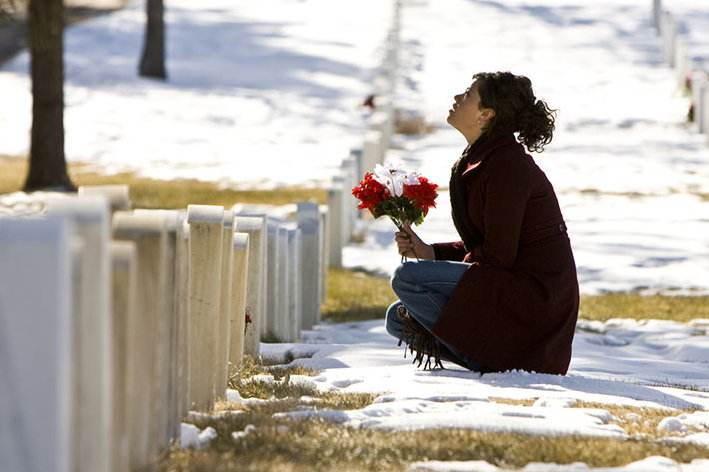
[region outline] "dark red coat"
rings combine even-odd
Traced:
[[[553,187],[541,170],[510,133],[492,136],[476,150],[470,161],[479,163],[470,165],[462,177],[469,191],[467,215],[483,236],[484,242],[467,254],[461,242],[433,244],[437,259],[461,261],[472,263],[454,291],[432,331],[438,337],[494,371],[516,369],[555,374],[566,374],[571,356],[571,348],[579,306],[579,292],[575,263],[563,219]]]

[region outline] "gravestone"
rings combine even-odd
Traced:
[[[22,219],[0,218],[0,386],[0,462],[2,470],[17,472],[68,472],[72,470],[71,458],[72,444],[71,424],[74,393],[72,389],[73,365],[72,340],[73,321],[71,291],[71,276],[72,268],[70,244],[72,229],[71,221],[56,216],[43,219]]]
[[[45,207],[48,214],[62,217],[72,221],[73,234],[81,238],[83,245],[80,284],[75,287],[74,326],[72,342],[74,350],[74,401],[72,429],[75,438],[73,456],[76,461],[73,466],[76,471],[97,472],[110,470],[111,447],[113,443],[111,422],[113,399],[112,346],[110,282],[109,211],[107,200],[101,196],[81,197],[49,197]]]
[[[162,265],[159,270],[164,278],[163,305],[164,309],[153,314],[154,320],[154,329],[152,343],[153,373],[151,381],[151,409],[154,417],[151,423],[152,427],[150,434],[152,443],[150,449],[162,452],[167,450],[176,438],[174,420],[177,394],[175,385],[177,364],[176,348],[177,332],[177,301],[175,297],[177,232],[179,212],[175,210],[138,209],[133,212],[137,215],[152,218],[157,222],[161,221],[165,232]]]
[[[162,378],[163,372],[162,366],[156,364],[156,356],[160,349],[156,349],[156,343],[165,343],[165,333],[161,331],[161,324],[169,308],[167,302],[168,285],[167,262],[169,257],[167,239],[167,229],[165,219],[149,212],[138,212],[118,211],[113,215],[112,230],[114,239],[120,241],[134,241],[136,249],[136,292],[135,297],[136,315],[130,318],[128,327],[129,353],[127,364],[127,402],[132,406],[126,415],[127,429],[129,433],[129,466],[133,469],[139,469],[146,466],[159,451],[161,437],[158,433],[164,417],[162,409],[155,411],[154,392],[157,378]]]
[[[130,210],[129,189],[129,185],[96,185],[94,186],[80,186],[78,189],[78,194],[80,197],[91,196],[103,196],[107,200],[112,213],[119,210]]]
[[[234,240],[234,212],[230,210],[225,210],[223,216],[222,259],[221,257],[222,269],[220,304],[218,326],[218,341],[215,373],[216,371],[216,394],[218,399],[225,399],[229,375],[228,363],[229,359],[230,336],[232,291]]]
[[[179,233],[178,242],[178,259],[177,263],[178,269],[177,275],[178,283],[178,314],[180,330],[178,354],[179,374],[179,391],[177,419],[179,420],[176,427],[181,429],[180,423],[182,419],[189,411],[189,405],[190,361],[189,357],[190,345],[190,298],[189,281],[190,277],[189,258],[189,241],[190,229],[186,219],[186,212],[180,218],[182,224],[178,226]]]
[[[287,236],[288,250],[287,257],[288,261],[286,279],[288,286],[287,312],[286,339],[287,342],[296,342],[300,337],[300,328],[302,323],[303,273],[301,267],[301,248],[302,242],[300,229],[296,228],[287,230]]]
[[[277,269],[278,287],[278,291],[274,294],[276,303],[276,308],[274,314],[275,319],[274,326],[274,334],[279,342],[288,342],[288,333],[287,328],[289,321],[289,300],[293,295],[290,291],[290,285],[288,280],[289,268],[289,264],[288,229],[281,224],[278,228],[278,265]]]
[[[112,285],[112,314],[113,352],[112,356],[113,364],[113,373],[114,397],[112,414],[113,436],[113,471],[128,471],[129,457],[129,433],[127,429],[127,413],[133,406],[127,402],[128,368],[128,361],[130,357],[129,326],[136,323],[135,317],[137,313],[135,300],[137,275],[136,270],[136,247],[133,241],[111,241],[110,248],[112,275],[111,279]]]
[[[244,345],[245,323],[246,294],[248,279],[249,233],[235,232],[233,238],[233,262],[232,293],[230,328],[229,369],[229,378],[241,379],[241,375],[243,360]]]
[[[382,141],[382,132],[378,130],[370,130],[365,134],[363,148],[363,161],[365,172],[372,172],[377,164],[383,164]]]
[[[278,336],[277,320],[277,313],[279,309],[279,293],[281,289],[279,282],[279,266],[281,262],[279,251],[280,247],[279,240],[279,232],[280,222],[272,218],[267,218],[268,241],[267,244],[267,258],[268,262],[265,268],[267,275],[267,292],[265,322],[265,327],[261,328],[261,338],[273,339]]]
[[[300,329],[310,329],[320,321],[320,279],[320,261],[321,257],[320,250],[321,241],[320,234],[320,217],[318,204],[311,202],[298,202],[296,217],[301,236],[301,248],[300,255],[302,288],[301,313],[301,324]]]
[[[327,282],[328,276],[330,244],[329,239],[329,232],[328,228],[329,224],[329,210],[327,205],[321,205],[320,208],[320,259],[320,289],[321,303],[325,302],[327,295]]]
[[[218,325],[220,314],[220,299],[222,271],[222,250],[224,209],[220,206],[196,205],[188,205],[187,220],[190,226],[190,396],[191,410],[209,411],[214,409],[216,389],[216,361],[218,349]]]
[[[245,314],[249,316],[250,322],[245,326],[244,347],[244,354],[255,358],[259,357],[260,324],[265,322],[265,317],[267,288],[267,237],[266,218],[262,216],[236,216],[235,231],[249,234],[249,250],[247,266],[248,275]]]
[[[339,178],[333,178],[333,183],[327,190],[327,203],[328,207],[327,224],[328,252],[327,257],[328,267],[342,267],[342,253],[344,237],[343,230],[343,216],[343,197],[342,180]]]

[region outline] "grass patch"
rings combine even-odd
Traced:
[[[676,296],[654,295],[643,295],[633,292],[623,292],[598,295],[581,295],[579,317],[590,320],[606,321],[613,318],[629,318],[638,320],[647,319],[671,320],[681,322],[688,322],[696,318],[709,318],[709,296]]]
[[[69,175],[76,186],[87,185],[106,185],[127,184],[130,188],[130,198],[133,208],[162,209],[184,209],[190,204],[220,205],[228,208],[237,203],[246,204],[262,204],[279,205],[290,204],[300,201],[312,201],[322,204],[326,204],[326,193],[324,189],[306,188],[296,186],[279,188],[275,190],[240,190],[221,187],[213,182],[206,182],[195,180],[158,180],[140,177],[133,173],[120,173],[112,175],[104,175],[88,170],[87,166],[80,164],[69,164],[68,169]],[[0,194],[16,192],[22,189],[27,170],[27,159],[0,156]]]
[[[664,444],[643,441],[580,437],[549,437],[513,434],[497,434],[466,430],[387,431],[351,428],[320,420],[294,421],[284,420],[264,427],[259,427],[241,439],[232,439],[229,431],[220,432],[220,438],[207,451],[175,450],[171,457],[160,465],[160,471],[230,471],[235,470],[336,471],[403,471],[411,462],[425,460],[484,460],[500,467],[519,468],[530,462],[553,462],[565,464],[581,461],[592,467],[609,467],[620,466],[654,455],[669,457],[679,462],[689,462],[693,459],[707,457],[706,448],[689,444]],[[228,440],[221,440],[223,432],[228,435]]]
[[[632,438],[627,440],[576,436],[548,437],[534,435],[484,432],[467,429],[453,429],[410,431],[391,431],[346,427],[335,422],[319,419],[294,420],[273,415],[277,413],[307,409],[330,410],[360,409],[372,403],[377,395],[356,393],[322,392],[300,386],[289,391],[274,391],[270,386],[254,392],[260,398],[270,398],[270,401],[236,406],[238,411],[194,418],[193,423],[200,428],[213,427],[217,432],[217,438],[205,450],[175,449],[157,464],[156,470],[185,472],[260,471],[324,472],[329,471],[405,471],[412,462],[430,460],[452,461],[483,460],[500,467],[518,469],[531,462],[540,462],[566,464],[582,461],[592,467],[617,467],[658,454],[684,464],[707,456],[707,448],[687,443],[668,443],[659,441],[673,434],[657,430],[658,423],[665,417],[679,415],[684,411],[581,402],[575,403],[574,408],[597,408],[609,411]],[[276,366],[268,366],[248,360],[244,376],[246,380],[256,374],[267,373]],[[495,397],[490,399],[498,403],[530,406],[536,399],[515,400]],[[242,390],[242,396],[248,396],[248,390]],[[242,433],[236,438],[232,436],[233,432]],[[281,382],[288,385],[287,376]]]
[[[329,269],[327,284],[328,284],[326,301],[321,308],[322,319],[334,322],[359,321],[377,319],[383,319],[387,308],[397,299],[389,284],[389,279],[375,276],[362,270],[342,269]]]
[[[643,295],[637,292],[619,292],[597,295],[581,295],[579,317],[590,320],[606,321],[613,318],[654,319],[688,322],[697,318],[709,318],[709,296],[689,296]],[[328,290],[326,302],[322,306],[322,318],[334,322],[357,321],[376,319],[382,319],[388,306],[397,299],[391,288],[388,280],[360,270],[352,269],[330,269],[328,274]]]

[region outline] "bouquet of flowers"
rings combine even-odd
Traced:
[[[416,173],[403,170],[400,166],[388,162],[384,165],[377,164],[373,173],[367,172],[360,184],[352,189],[353,196],[360,200],[357,208],[361,210],[366,209],[370,211],[374,217],[388,216],[396,226],[399,231],[403,231],[403,223],[407,220],[411,223],[417,225],[422,223],[430,208],[435,206],[435,200],[438,195],[437,191],[438,185],[429,182],[427,178]],[[403,261],[406,256],[402,256]]]

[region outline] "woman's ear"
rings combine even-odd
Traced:
[[[482,110],[481,117],[483,121],[488,121],[494,117],[495,116],[495,112],[494,110],[490,108],[485,108],[487,109]]]

